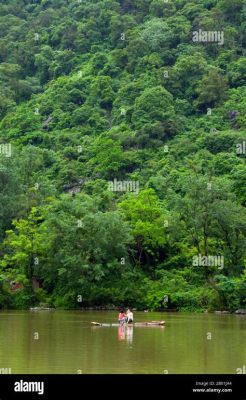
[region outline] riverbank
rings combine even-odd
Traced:
[[[123,308],[124,310],[124,307],[108,306],[101,306],[97,307],[82,307],[72,311],[113,311],[118,312]],[[202,313],[202,312],[206,313],[223,314],[229,314],[246,315],[246,309],[239,309],[233,312],[226,310],[220,310],[212,311],[204,310],[206,311],[201,310],[197,310],[197,313]],[[133,313],[134,312],[138,311],[146,313],[153,312],[153,311],[158,312],[162,312],[172,313],[179,312],[179,310],[175,309],[170,309],[148,310],[139,310],[135,308],[132,308]],[[33,311],[52,311],[56,310],[55,308],[51,307],[44,307],[40,306],[38,307],[32,307],[28,310]],[[187,310],[186,312],[191,312]]]

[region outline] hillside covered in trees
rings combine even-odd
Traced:
[[[165,308],[183,310],[234,310],[246,307],[246,165],[246,0],[1,0],[0,10],[0,307],[24,308],[41,302],[58,307],[72,308],[94,306],[118,305],[154,309]]]

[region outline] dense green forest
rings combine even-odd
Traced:
[[[233,310],[246,307],[246,86],[246,0],[1,0],[0,10],[0,307],[23,308],[42,303],[57,307],[72,308],[118,305],[135,307],[139,309],[218,310]]]

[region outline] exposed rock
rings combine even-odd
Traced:
[[[231,120],[236,118],[238,116],[239,112],[236,110],[232,110],[228,112],[228,116]]]
[[[235,314],[241,314],[245,315],[246,313],[246,309],[239,309],[235,311]]]
[[[50,115],[43,123],[42,125],[43,129],[47,129],[47,131],[49,127],[49,123],[52,121],[52,117]]]
[[[23,289],[23,284],[20,282],[13,281],[11,282],[10,283],[11,291],[14,292],[15,292],[20,289]]]
[[[224,310],[221,311],[221,310],[217,311],[214,311],[215,314],[230,314],[230,311]]]
[[[82,186],[86,180],[87,179],[80,179],[76,182],[72,182],[64,185],[63,188],[64,191],[73,195],[81,191]]]
[[[231,122],[231,126],[236,129],[239,129],[240,127],[238,123],[237,118],[240,114],[239,111],[235,110],[232,110],[228,112],[228,118],[229,118]]]

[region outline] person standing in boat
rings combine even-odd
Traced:
[[[122,310],[121,310],[118,317],[118,321],[122,326],[126,321],[126,315],[124,311]]]
[[[129,324],[133,323],[133,314],[131,310],[129,308],[126,313],[126,322]]]

